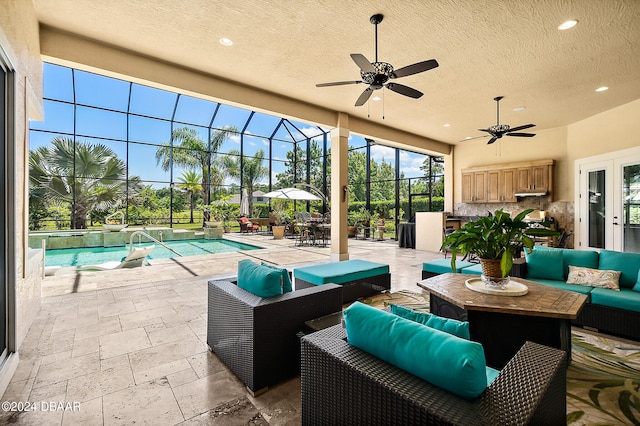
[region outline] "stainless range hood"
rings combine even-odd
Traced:
[[[515,193],[515,196],[518,197],[527,197],[542,196],[546,196],[547,194],[547,192],[545,191],[543,192],[525,192]]]

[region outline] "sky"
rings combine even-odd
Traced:
[[[204,141],[208,139],[207,127],[211,124],[215,129],[230,125],[244,130],[244,155],[253,155],[261,148],[268,159],[269,139],[281,118],[256,112],[252,117],[251,111],[206,100],[175,93],[82,71],[44,63],[44,122],[30,122],[30,149],[47,146],[55,136],[67,136],[74,133],[74,108],[72,104],[57,101],[77,102],[76,115],[76,130],[79,140],[107,145],[122,159],[127,159],[126,139],[140,144],[129,144],[129,174],[137,175],[155,187],[166,187],[171,177],[156,164],[155,155],[158,145],[168,142],[171,134],[171,124],[169,120],[174,116],[174,128],[186,126],[196,129]],[[280,126],[274,136],[273,147],[273,166],[272,177],[275,184],[275,175],[285,170],[286,153],[292,149],[292,136],[299,140],[304,139],[304,135],[315,137],[323,132],[317,126],[291,120],[296,128]],[[423,173],[419,168],[427,156],[401,150],[401,169],[405,177],[422,177]],[[395,163],[395,149],[376,144],[371,147],[372,160]],[[220,152],[228,152],[232,149],[240,150],[240,135],[232,135],[222,146]],[[351,134],[349,138],[350,147],[363,147],[365,142],[363,137]],[[178,180],[181,170],[174,171],[174,181]],[[131,113],[127,124],[127,109]]]

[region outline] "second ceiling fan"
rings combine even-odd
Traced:
[[[479,131],[483,131],[489,133],[491,137],[487,144],[493,144],[497,140],[501,138],[505,135],[507,136],[524,137],[532,137],[536,135],[533,133],[522,133],[518,132],[518,131],[533,127],[536,125],[534,124],[528,124],[519,126],[512,128],[508,125],[504,124],[500,124],[500,109],[499,104],[500,100],[504,98],[503,96],[499,96],[494,98],[497,104],[497,124],[489,127],[485,129],[478,129]]]
[[[422,97],[423,93],[410,87],[390,81],[399,78],[430,70],[439,66],[438,62],[434,59],[416,63],[395,70],[391,64],[378,61],[378,45],[377,26],[383,19],[383,14],[377,14],[370,17],[370,22],[375,25],[375,62],[370,62],[363,54],[350,54],[352,59],[360,69],[361,80],[344,81],[316,84],[317,87],[323,87],[365,83],[369,85],[363,92],[356,101],[355,106],[362,106],[368,101],[373,91],[381,89],[384,87],[399,94],[416,99]]]

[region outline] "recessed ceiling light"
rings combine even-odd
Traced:
[[[526,109],[526,107],[524,106],[519,106],[514,108],[513,107],[513,111],[522,111]]]
[[[219,39],[220,44],[224,45],[225,46],[229,46],[233,45],[233,41],[231,39],[224,37]]]
[[[577,25],[578,21],[576,20],[568,20],[558,26],[558,29],[561,30],[566,30],[571,28]]]
[[[374,101],[380,101],[381,99],[380,97],[376,96],[371,99]]]
[[[594,91],[598,92],[602,92],[605,91],[609,89],[607,86],[603,86],[598,88]]]
[[[472,139],[472,137],[471,136],[467,136],[466,138],[465,136],[465,140]]]
[[[450,124],[446,123],[448,124],[444,124],[443,127],[450,127]]]

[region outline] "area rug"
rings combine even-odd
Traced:
[[[572,331],[572,361],[567,371],[567,424],[572,426],[595,425],[640,425],[640,342],[629,342],[574,327]],[[403,291],[393,293],[382,293],[360,301],[382,309],[389,304],[397,304],[428,312],[429,308],[428,295]]]

